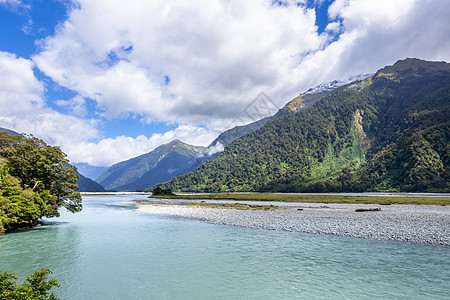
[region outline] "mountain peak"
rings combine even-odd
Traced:
[[[301,94],[301,95],[310,94],[315,94],[323,92],[329,92],[334,89],[344,85],[352,82],[357,81],[363,80],[373,75],[373,74],[368,73],[370,74],[363,74],[355,75],[345,79],[346,80],[334,80],[330,82],[324,83],[322,83],[314,87],[308,89],[308,90]]]
[[[394,75],[401,78],[406,75],[413,76],[422,75],[429,72],[450,71],[450,65],[444,61],[427,61],[415,58],[406,58],[398,61],[391,66],[387,66],[381,69],[375,74],[375,78],[379,76],[386,75]]]
[[[167,146],[174,146],[187,145],[187,144],[183,142],[178,139],[175,139],[170,142],[163,145]]]
[[[152,151],[134,158],[116,164],[107,169],[104,173],[97,178],[97,182],[104,186],[109,190],[128,191],[136,191],[151,187],[156,184],[167,181],[178,175],[193,171],[197,165],[197,158],[198,154],[207,148],[194,146],[184,143],[177,139],[168,143],[161,145]]]

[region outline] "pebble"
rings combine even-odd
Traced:
[[[278,203],[264,203],[280,206],[280,209],[268,211],[260,210],[244,210],[225,208],[208,208],[183,205],[173,205],[137,204],[139,210],[146,213],[160,215],[168,215],[198,219],[209,223],[254,228],[329,235],[381,240],[391,240],[403,242],[450,246],[450,206],[422,205],[395,205],[385,206],[379,211],[354,212],[355,210],[379,208],[378,206],[362,204],[329,204],[325,207],[319,203]]]

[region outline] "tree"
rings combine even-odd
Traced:
[[[159,187],[157,187],[152,190],[153,197],[154,196],[162,195],[167,196],[174,195],[172,191],[170,190],[172,189],[163,189]]]
[[[54,286],[59,287],[58,281],[54,279],[48,280],[47,276],[52,273],[50,270],[43,268],[42,270],[34,272],[33,274],[28,274],[25,281],[20,284],[17,283],[17,275],[12,272],[2,272],[0,269],[0,299],[11,300],[27,300],[31,299],[44,300],[54,300],[59,299],[50,291]]]
[[[0,133],[0,221],[7,230],[22,227],[30,227],[36,224],[37,219],[43,216],[50,217],[59,215],[58,208],[63,207],[72,212],[82,211],[82,202],[80,194],[74,191],[79,187],[75,184],[79,177],[75,172],[75,168],[69,165],[64,153],[57,147],[50,146],[41,140],[33,137],[26,138],[5,133]]]

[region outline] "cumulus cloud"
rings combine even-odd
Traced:
[[[145,1],[139,0],[74,0],[67,20],[58,25],[54,35],[38,42],[41,50],[30,60],[16,57],[12,54],[0,52],[0,103],[4,109],[0,114],[0,126],[32,133],[62,147],[75,162],[86,162],[96,165],[107,165],[150,151],[159,145],[176,138],[195,145],[206,145],[233,120],[252,121],[244,110],[261,92],[265,92],[279,108],[301,92],[320,83],[364,73],[371,73],[386,65],[407,57],[450,61],[450,29],[448,22],[450,7],[447,0],[335,0],[328,12],[330,22],[323,34],[317,32],[315,11],[300,1],[249,0],[245,1],[199,0],[186,1],[164,0]],[[99,121],[86,118],[86,98],[97,102],[97,114],[108,119],[133,117],[145,122],[161,121],[177,124],[178,128],[165,133],[131,138],[125,136],[102,140]],[[33,74],[34,63],[45,74],[60,85],[76,92],[77,97],[55,101],[60,108],[66,109],[66,114],[58,113],[45,105],[45,87]],[[0,0],[0,5],[24,5],[19,0]],[[323,5],[324,0],[315,0],[316,5]]]
[[[80,96],[76,96],[71,99],[67,100],[57,100],[56,99],[55,104],[63,108],[65,108],[72,112],[72,114],[76,115],[81,117],[86,116],[87,113],[86,102],[84,98]]]
[[[204,128],[187,125],[181,125],[175,129],[162,134],[154,134],[149,138],[143,135],[133,138],[125,136],[104,139],[97,143],[83,143],[80,145],[73,145],[73,148],[67,148],[72,153],[71,157],[74,162],[84,162],[96,166],[109,166],[120,161],[126,160],[149,152],[162,144],[167,143],[175,139],[178,139],[189,144],[206,146],[217,136],[217,132],[210,131]]]
[[[251,0],[247,1],[195,0],[181,3],[177,1],[137,1],[100,0],[96,1],[80,1],[79,7],[71,12],[68,20],[61,26],[56,35],[43,41],[41,53],[33,58],[41,70],[58,83],[96,101],[108,117],[135,115],[146,121],[182,122],[192,124],[201,124],[218,129],[242,112],[242,108],[262,91],[269,93],[283,88],[283,81],[298,65],[299,57],[313,50],[323,47],[327,40],[325,36],[317,35],[314,10],[297,5],[298,1],[287,1],[282,5],[271,5],[271,1]],[[226,119],[216,125],[218,119]]]
[[[331,44],[323,50],[308,57],[307,68],[314,68],[319,67],[325,71],[323,76],[328,78],[333,77],[337,79],[360,73],[370,73],[386,65],[394,63],[399,59],[414,57],[429,60],[449,61],[450,57],[450,30],[447,17],[450,13],[450,7],[446,0],[400,0],[396,1],[384,0],[375,1],[367,0],[336,0],[329,8],[329,18],[341,20],[343,32],[340,36],[339,40]]]
[[[86,112],[85,99],[79,96],[66,100],[56,100],[56,104],[69,110],[72,114],[62,114],[48,107],[44,99],[45,87],[34,75],[32,61],[18,57],[10,53],[0,52],[0,105],[2,109],[0,113],[0,126],[6,128],[15,130],[22,133],[27,133],[43,139],[49,144],[60,146],[72,162],[85,162],[97,166],[109,166],[115,163],[150,151],[162,144],[178,139],[190,144],[207,146],[219,133],[205,128],[188,125],[179,125],[176,129],[160,134],[154,134],[149,138],[142,136],[135,138],[123,136],[112,139],[101,139],[101,133],[97,128],[101,125],[98,120],[82,119],[77,116],[84,116]],[[90,139],[100,140],[97,142],[89,142]]]
[[[204,154],[211,156],[215,154],[223,151],[224,149],[224,145],[219,142],[216,143],[216,144],[207,148]]]
[[[13,54],[0,51],[0,105],[2,108],[0,112],[0,126],[23,133],[31,133],[40,138],[53,145],[59,145],[64,149],[64,145],[72,144],[76,144],[89,139],[98,137],[99,133],[96,127],[98,122],[94,120],[83,120],[73,116],[59,113],[46,106],[46,103],[44,99],[45,87],[34,75],[32,61],[23,58],[17,57]]]
[[[441,60],[449,58],[448,24],[449,6],[446,0],[379,0],[337,0],[328,8],[331,21],[324,33],[318,35],[314,9],[305,7],[302,1],[286,1],[250,0],[246,1],[196,0],[181,3],[173,0],[145,1],[98,0],[94,1],[78,1],[78,7],[72,10],[67,21],[59,27],[55,35],[42,41],[42,51],[33,58],[42,71],[60,84],[96,101],[107,117],[136,116],[147,122],[158,121],[204,125],[210,128],[219,129],[236,117],[246,118],[242,109],[263,90],[281,106],[301,91],[322,82],[370,72],[408,56]]]

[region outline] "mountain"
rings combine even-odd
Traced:
[[[328,93],[334,89],[356,80],[362,80],[372,75],[373,74],[362,74],[360,75],[353,76],[345,80],[335,80],[331,82],[321,84],[309,89],[290,101],[274,115],[266,117],[246,125],[238,126],[225,131],[218,136],[210,145],[205,152],[205,156],[206,158],[202,163],[211,158],[211,156],[225,149],[223,148],[236,139],[242,136],[255,131],[261,128],[269,122],[311,107]]]
[[[72,163],[72,165],[76,166],[79,172],[80,173],[89,178],[95,180],[109,168],[107,167],[101,167],[93,166],[87,163]]]
[[[4,132],[8,133],[12,135],[17,135],[22,136],[22,135],[14,131],[4,128],[0,127],[0,132]]]
[[[365,80],[353,82],[330,91],[313,106],[270,122],[258,130],[234,140],[218,155],[197,168],[195,172],[182,175],[161,186],[177,191],[208,192],[251,191],[311,192],[386,191],[449,192],[450,188],[450,66],[447,62],[430,62],[417,59],[404,59],[384,68]]]
[[[200,153],[204,151],[206,147],[199,147],[186,144],[178,140],[175,140],[171,142],[160,146],[148,153],[116,164],[107,169],[103,174],[98,177],[97,182],[103,186],[108,190],[125,191],[136,191],[151,187],[156,184],[169,180],[178,175],[192,171],[197,167]]]
[[[76,182],[78,186],[78,191],[81,192],[105,192],[105,188],[96,182],[91,179],[84,176],[80,173],[78,171],[76,172],[79,176],[79,178],[77,182]]]

